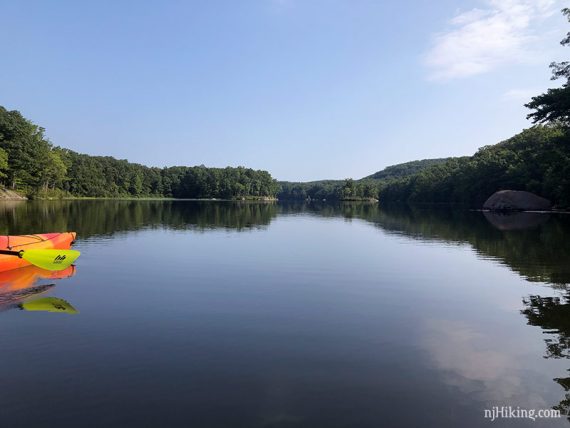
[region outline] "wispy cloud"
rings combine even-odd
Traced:
[[[484,9],[477,8],[457,14],[450,22],[450,30],[435,35],[432,46],[425,55],[424,62],[430,71],[429,78],[436,80],[446,80],[467,77],[491,71],[504,64],[532,61],[536,53],[533,49],[533,44],[538,40],[535,30],[540,23],[557,11],[557,0],[486,0]]]

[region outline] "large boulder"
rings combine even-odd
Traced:
[[[489,197],[483,205],[483,209],[494,211],[525,211],[529,210],[536,211],[550,210],[553,204],[548,200],[532,193],[524,191],[503,190],[495,193]]]

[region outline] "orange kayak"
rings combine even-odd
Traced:
[[[6,236],[0,236],[0,250],[9,250],[16,251],[32,249],[69,249],[76,238],[76,232],[68,232],[64,233],[51,233],[32,235]],[[30,263],[23,259],[12,255],[4,255],[0,254],[0,272],[6,271],[23,267],[30,266]]]

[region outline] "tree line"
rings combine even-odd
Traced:
[[[279,187],[276,182],[267,171],[255,170],[243,167],[209,168],[202,166],[180,166],[160,168],[146,166],[107,156],[92,156],[53,146],[45,136],[45,130],[25,118],[17,111],[10,111],[0,105],[0,183],[6,187],[31,196],[123,197],[218,198],[222,199],[275,197]]]
[[[328,180],[304,183],[300,182],[280,182],[280,189],[278,193],[278,199],[284,200],[373,200],[378,198],[378,185],[372,180],[365,181],[349,179],[343,180]]]
[[[438,165],[452,158],[446,158],[444,159],[428,159],[412,161],[395,165],[389,166],[384,169],[362,179],[356,180],[349,178],[342,180],[325,180],[310,182],[280,182],[280,190],[278,194],[278,199],[289,200],[342,200],[346,201],[371,200],[378,199],[381,188],[388,182],[398,179],[412,176],[434,165]]]

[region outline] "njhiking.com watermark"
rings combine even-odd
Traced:
[[[485,419],[489,419],[492,421],[499,419],[528,419],[532,420],[541,419],[553,419],[562,417],[561,411],[556,409],[527,409],[518,407],[506,406],[494,406],[489,409],[484,409],[484,415]]]

